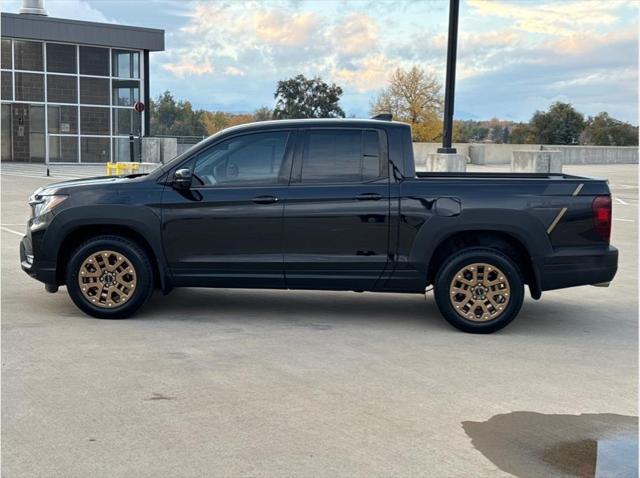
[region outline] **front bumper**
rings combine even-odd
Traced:
[[[618,265],[618,250],[612,246],[605,246],[601,247],[570,247],[557,249],[553,255],[538,260],[538,268],[541,290],[551,290],[584,285],[596,285],[610,282],[616,274]]]
[[[29,232],[22,240],[20,244],[20,259],[22,270],[24,271],[30,276],[46,284],[57,284],[55,265],[40,261],[34,255],[32,239]]]

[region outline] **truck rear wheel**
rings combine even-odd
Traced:
[[[462,250],[444,262],[438,271],[434,283],[435,296],[438,307],[444,317],[451,325],[465,332],[478,333],[492,333],[508,325],[520,311],[524,297],[524,288],[522,275],[517,265],[507,256],[494,249],[474,247]]]
[[[68,293],[76,306],[86,313],[97,318],[118,319],[129,317],[143,305],[153,292],[153,269],[147,254],[135,243],[120,236],[99,236],[89,240],[78,247],[72,254],[67,268],[66,281]]]

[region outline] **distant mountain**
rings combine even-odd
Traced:
[[[454,118],[454,119],[461,120],[478,120],[481,118],[477,115],[466,111],[456,110],[455,109]]]

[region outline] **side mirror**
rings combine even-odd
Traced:
[[[183,190],[190,189],[192,182],[192,174],[191,169],[186,168],[184,169],[179,169],[174,172],[173,187],[177,189]]]

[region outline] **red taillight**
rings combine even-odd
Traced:
[[[610,196],[596,196],[593,201],[592,205],[594,222],[594,228],[596,232],[604,241],[609,242],[611,230],[612,212],[612,201]]]

